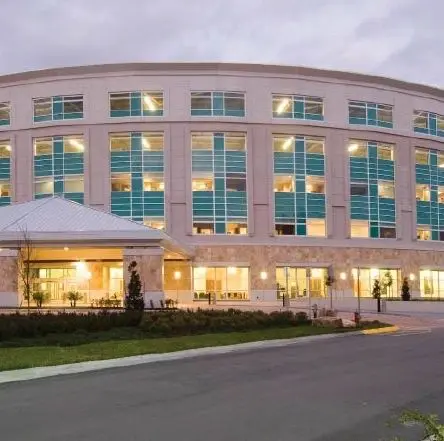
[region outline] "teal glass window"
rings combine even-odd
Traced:
[[[246,157],[247,153],[245,133],[238,133],[224,132],[220,133],[206,132],[195,132],[191,134],[192,154],[192,182],[193,208],[193,234],[228,234],[243,235],[247,234],[248,214]]]
[[[324,119],[324,107],[323,98],[319,97],[295,95],[273,94],[272,99],[272,108],[273,118],[278,118],[297,119],[323,121]]]
[[[220,116],[245,117],[245,94],[240,92],[191,92],[191,116]]]
[[[10,125],[11,115],[11,107],[9,102],[1,102],[0,105],[0,126],[9,125]]]
[[[162,91],[134,91],[132,92],[118,92],[109,94],[109,99],[110,117],[129,117],[164,116],[164,97]]]
[[[83,95],[73,95],[71,96],[59,96],[33,99],[33,108],[34,122],[54,121],[61,120],[81,119],[84,115],[83,106]]]
[[[374,126],[386,128],[393,128],[393,106],[385,104],[372,103],[357,101],[349,101],[349,124],[355,125],[361,125]]]
[[[274,211],[276,235],[289,235],[326,237],[326,215],[324,138],[280,134],[273,134],[274,176],[274,196],[275,204]]]
[[[413,128],[415,133],[427,134],[433,136],[444,137],[444,116],[434,113],[426,111],[415,110],[413,120]]]
[[[415,153],[416,189],[415,187],[416,204],[417,240],[444,240],[444,153],[439,151],[420,147],[416,147]]]
[[[11,148],[9,140],[1,140],[0,143],[0,206],[9,205],[11,202]]]
[[[111,191],[111,212],[115,214],[144,224],[151,227],[161,229],[165,229],[164,186],[164,134],[160,132],[125,132],[110,134],[110,159],[111,177],[110,181]]]
[[[84,203],[84,159],[85,143],[82,135],[70,135],[68,136],[59,136],[35,138],[33,141],[34,153],[34,195],[35,199],[56,195],[60,195],[70,200],[80,203]]]
[[[355,238],[396,238],[396,210],[394,145],[391,144],[351,139],[348,144],[350,183],[350,237]]]

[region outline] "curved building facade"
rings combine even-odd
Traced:
[[[326,277],[334,278],[333,288],[338,296],[370,296],[374,279],[380,280],[385,296],[399,296],[402,278],[408,278],[413,296],[444,297],[444,90],[380,77],[299,67],[200,63],[192,64],[125,64],[64,68],[0,76],[0,206],[57,196],[165,231],[169,237],[193,250],[191,255],[178,257],[164,252],[162,286],[157,290],[184,303],[207,300],[210,295],[218,302],[257,301],[278,301],[285,293],[292,299],[327,296]]]

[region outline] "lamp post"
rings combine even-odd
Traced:
[[[311,283],[311,268],[307,268],[306,274],[307,278],[307,286],[308,304],[308,314],[310,320],[311,318],[311,291],[310,287]]]
[[[357,285],[358,303],[358,310],[359,316],[361,313],[361,306],[360,289],[360,269],[358,266],[357,271]]]

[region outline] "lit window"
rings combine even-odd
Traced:
[[[378,159],[385,160],[393,161],[394,157],[393,156],[393,146],[389,144],[379,144],[378,143],[377,148]]]
[[[224,114],[228,115],[237,116],[243,116],[245,109],[245,95],[242,93],[224,92]]]
[[[278,175],[274,177],[274,192],[294,192],[295,188],[294,177],[285,175],[281,176],[282,175]]]
[[[214,224],[212,223],[202,223],[194,222],[193,227],[193,234],[209,235],[214,234]]]
[[[444,116],[442,115],[437,115],[437,130],[440,131],[444,131]]]
[[[417,239],[420,240],[431,240],[431,232],[429,227],[423,226],[418,226],[417,229]]]
[[[1,103],[0,104],[0,125],[9,125],[10,123],[10,113],[11,109],[10,104],[9,102],[3,102]]]
[[[385,198],[394,199],[395,197],[395,191],[394,184],[393,182],[379,181],[378,184],[378,194],[380,198]]]
[[[307,219],[307,236],[320,237],[325,237],[326,233],[325,220],[323,219]]]
[[[419,111],[415,110],[414,113],[414,119],[413,124],[415,129],[428,129],[429,124],[428,123],[429,112]]]
[[[143,183],[143,187],[145,192],[164,191],[164,184],[163,175],[158,173],[146,173],[144,174]]]
[[[213,150],[213,143],[214,137],[212,133],[209,133],[203,132],[201,133],[193,133],[192,136],[191,140],[192,144],[192,150]]]
[[[228,223],[227,226],[227,234],[234,235],[246,235],[247,233],[247,224],[243,223]]]
[[[306,153],[309,154],[318,154],[323,155],[324,153],[324,140],[321,138],[309,138],[307,137],[305,142],[306,148]]]
[[[34,110],[34,118],[37,119],[52,119],[52,98],[39,98],[33,100]]]
[[[36,195],[45,194],[53,194],[54,190],[54,185],[53,178],[43,177],[41,178],[37,178],[35,181],[34,188],[34,192]]]
[[[226,190],[229,191],[241,191],[245,192],[246,190],[246,179],[245,175],[241,175],[233,173],[230,173],[232,174],[226,176]]]
[[[110,138],[110,148],[111,152],[129,152],[131,149],[131,136],[128,135],[130,134],[113,134]]]
[[[144,112],[151,112],[153,113],[163,109],[164,102],[163,93],[161,92],[142,92],[142,107]]]
[[[323,98],[319,97],[307,96],[285,95],[272,95],[272,109],[273,117],[278,118],[291,118],[298,119],[319,120],[323,120],[324,107],[323,102]]]
[[[143,221],[144,225],[148,227],[160,230],[164,230],[165,228],[165,223],[163,219],[164,218],[145,217]]]
[[[82,177],[74,176],[65,176],[64,185],[64,192],[67,193],[83,193],[84,191],[84,180],[82,175]]]
[[[9,143],[9,141],[0,141],[0,159],[6,159],[10,158],[11,154],[11,147]]]
[[[35,156],[46,155],[52,155],[53,151],[53,142],[52,138],[38,138],[34,140],[34,154]]]
[[[64,136],[63,139],[64,149],[64,153],[83,153],[84,151],[84,142],[83,137],[75,136]]]
[[[388,123],[392,123],[393,121],[393,110],[392,106],[386,105],[378,104],[377,109],[377,120],[383,122]]]
[[[429,150],[424,149],[416,148],[415,153],[415,160],[416,164],[424,165],[428,165],[429,163]]]
[[[273,95],[272,100],[272,107],[273,115],[281,115],[287,113],[291,113],[292,111],[293,104],[293,100],[291,95]]]
[[[367,157],[367,144],[365,141],[351,140],[350,141],[348,145],[348,150],[350,157]]]
[[[131,190],[131,178],[130,174],[112,174],[111,177],[111,191],[114,192],[130,192]]]
[[[164,147],[164,137],[163,133],[142,133],[142,146],[143,150],[148,151],[163,151]]]
[[[294,152],[295,142],[295,137],[293,136],[288,136],[278,135],[273,137],[273,146],[274,152]]]
[[[351,183],[350,186],[350,192],[351,196],[367,196],[368,194],[368,185],[365,183]]]
[[[437,164],[439,168],[444,168],[444,154],[439,152],[437,155]]]
[[[313,193],[324,194],[325,192],[325,178],[320,176],[306,176],[306,192],[309,193]]]
[[[295,225],[293,224],[277,224],[276,223],[275,228],[276,235],[295,235]]]
[[[214,185],[213,187],[214,181],[214,180],[212,176],[205,176],[193,177],[192,182],[192,191],[213,191]]]
[[[229,151],[245,151],[246,147],[246,138],[245,134],[241,133],[226,133],[225,136],[225,149]]]
[[[428,185],[422,184],[416,184],[416,200],[419,201],[430,201],[430,188]]]
[[[444,204],[444,186],[438,186],[438,201],[439,203]]]
[[[10,197],[11,195],[11,189],[9,181],[0,180],[0,197]]]
[[[369,236],[369,225],[368,221],[362,220],[351,220],[350,223],[351,233],[351,237],[354,238],[368,238]]]

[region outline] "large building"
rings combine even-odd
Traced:
[[[67,303],[67,291],[81,290],[83,304],[124,292],[125,256],[140,255],[146,299],[172,298],[186,304],[211,299],[217,302],[273,302],[287,294],[291,299],[326,296],[325,277],[334,277],[333,290],[346,296],[370,296],[374,279],[379,279],[386,296],[399,296],[402,278],[408,277],[414,296],[444,297],[444,90],[381,77],[300,67],[201,63],[121,64],[53,69],[0,76],[0,205],[0,216],[8,214],[18,226],[19,210],[25,210],[38,252],[33,260],[35,289],[47,291],[52,305]],[[124,231],[141,229],[139,242],[109,235],[101,242],[92,234],[101,229],[89,224],[90,231],[75,240],[68,234],[76,226],[67,222],[66,235],[50,241],[52,223],[60,232],[59,212],[52,205],[69,210],[84,210],[86,218],[99,211],[108,217],[107,225],[118,216],[135,222],[127,222]],[[0,274],[0,305],[22,303],[20,288],[9,274],[18,256],[9,223],[0,234]],[[76,204],[53,202],[46,208],[53,210],[43,226],[34,224],[46,205],[33,201],[58,195]],[[158,229],[157,243],[141,240]]]

